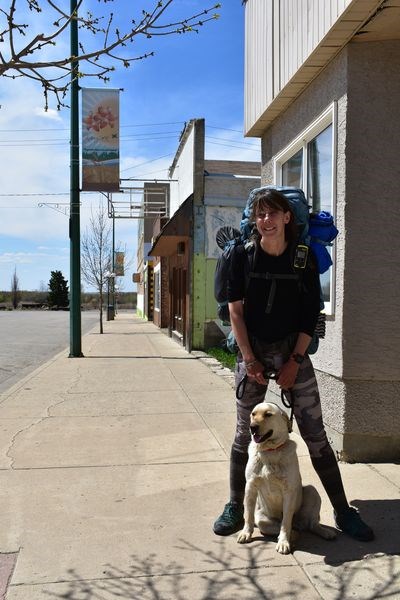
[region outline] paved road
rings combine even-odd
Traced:
[[[65,349],[69,352],[69,312],[65,311],[0,311],[0,393],[3,392],[53,356]],[[99,317],[98,311],[83,311],[82,316],[82,335],[97,325]]]

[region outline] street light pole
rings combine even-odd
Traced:
[[[112,206],[112,272],[115,274],[115,221],[114,206]],[[113,315],[115,315],[115,275],[113,279],[112,282],[112,295],[113,311]]]
[[[79,178],[79,113],[78,96],[79,92],[78,77],[78,61],[74,60],[71,64],[71,83],[70,96],[71,100],[70,113],[70,129],[71,133],[70,148],[70,217],[69,226],[70,250],[70,357],[82,357],[81,344],[81,284],[80,243],[80,201]],[[79,52],[78,39],[77,0],[70,0],[71,21],[70,28],[70,48],[72,57],[77,57]]]

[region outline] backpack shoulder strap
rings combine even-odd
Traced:
[[[256,258],[257,249],[254,250],[252,263],[248,275],[248,280],[246,290],[251,278],[252,279],[260,279],[272,281],[269,292],[265,312],[267,315],[271,312],[276,292],[277,284],[277,280],[293,280],[300,281],[301,275],[293,269],[292,273],[283,274],[279,274],[267,272],[255,272],[254,270]]]
[[[253,241],[249,240],[243,244],[244,251],[246,255],[245,266],[245,292],[246,294],[250,281],[250,277],[255,265],[257,248],[256,243]]]

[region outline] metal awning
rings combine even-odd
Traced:
[[[156,236],[148,253],[151,256],[170,256],[179,253],[178,245],[182,242],[187,242],[190,238],[192,215],[192,197],[189,197],[179,208],[173,216],[162,228],[159,234]]]

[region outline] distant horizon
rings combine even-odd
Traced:
[[[30,289],[32,290],[26,289],[19,289],[18,292],[22,294],[27,293],[48,294],[48,290]],[[93,290],[82,290],[81,293],[82,294],[94,295],[99,294],[99,291]],[[120,291],[119,290],[118,295],[129,294],[137,294],[137,290],[130,290],[128,291]],[[10,294],[12,293],[10,289],[6,290],[2,289],[0,289],[0,294]],[[104,296],[104,292],[103,290],[103,294]]]

